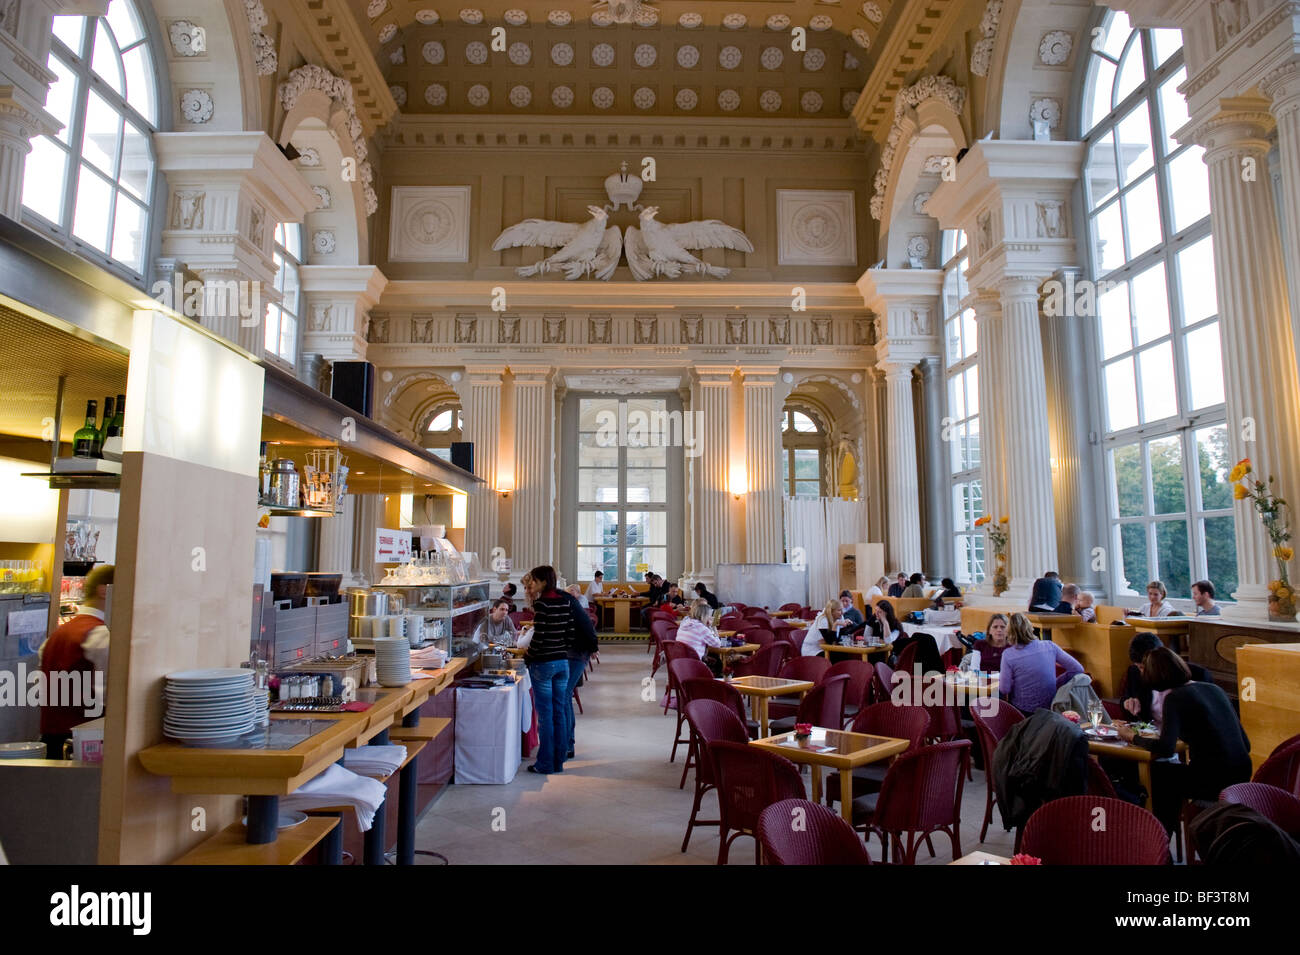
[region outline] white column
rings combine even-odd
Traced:
[[[389,281],[377,267],[372,265],[340,266],[317,266],[301,266],[300,275],[302,302],[299,311],[299,319],[303,324],[302,352],[318,354],[331,363],[338,361],[365,360],[367,348],[365,334],[367,317]]]
[[[1273,99],[1268,109],[1276,120],[1280,175],[1283,198],[1281,205],[1281,223],[1292,258],[1289,278],[1292,331],[1296,346],[1300,349],[1300,265],[1295,260],[1300,254],[1300,58],[1271,73],[1260,88]]]
[[[905,361],[884,362],[879,365],[886,377],[888,422],[887,483],[886,489],[888,522],[887,557],[890,566],[909,575],[921,570],[921,550],[919,484],[917,468],[915,417],[913,397],[913,364]]]
[[[696,570],[700,578],[710,584],[714,579],[716,564],[734,559],[729,552],[731,499],[729,493],[730,447],[730,396],[733,370],[732,366],[696,366],[696,399],[692,406],[702,414],[702,455],[693,459],[695,508],[697,516],[696,531]]]
[[[543,564],[554,564],[553,520],[552,447],[554,405],[551,369],[547,367],[512,366],[514,381],[514,410],[515,424],[514,447],[515,488],[513,510],[511,556],[514,568],[521,571]]]
[[[1295,502],[1300,479],[1300,385],[1277,218],[1267,176],[1262,174],[1270,146],[1268,136],[1273,122],[1266,100],[1244,98],[1223,101],[1224,111],[1198,129],[1194,137],[1206,147],[1205,161],[1209,167],[1215,262],[1223,353],[1227,428],[1233,460],[1250,457],[1260,478],[1276,477],[1276,493]],[[1234,511],[1239,579],[1234,616],[1259,620],[1267,617],[1267,583],[1277,576],[1271,545],[1258,516],[1248,502],[1237,502]],[[1243,160],[1252,160],[1260,174],[1248,181],[1243,176]],[[1290,514],[1293,529],[1297,527],[1295,513]]]
[[[1011,591],[1016,597],[1029,595],[1034,580],[1048,570],[1055,570],[1058,562],[1051,466],[1051,448],[1047,417],[1047,401],[1039,313],[1039,278],[1011,275],[1000,282],[1003,318],[1003,341],[1000,392],[1007,505],[1006,510],[1010,520],[1009,566]]]
[[[782,477],[780,467],[780,409],[774,396],[779,370],[775,368],[746,368],[743,373],[745,440],[745,462],[748,490],[745,509],[747,561],[753,563],[773,563],[782,561],[783,544]]]
[[[344,496],[342,503],[342,512],[331,518],[325,518],[318,521],[319,527],[317,569],[323,572],[340,572],[344,574],[343,587],[359,586],[359,582],[354,576],[353,546],[356,505],[356,496],[349,494]]]
[[[498,515],[499,498],[496,489],[503,367],[469,368],[461,384],[465,438],[473,444],[474,473],[485,481],[486,485],[476,485],[470,493],[467,507],[466,550],[477,553],[483,568],[488,569],[493,547],[500,546]]]

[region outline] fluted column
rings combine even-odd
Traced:
[[[342,572],[345,578],[342,587],[358,586],[359,582],[354,577],[353,541],[356,507],[356,496],[349,494],[343,497],[341,514],[318,521],[319,526],[317,568],[320,572]]]
[[[919,496],[919,482],[917,468],[915,417],[913,397],[913,363],[900,361],[880,363],[886,377],[888,426],[887,473],[887,512],[888,516],[887,557],[890,566],[908,574],[920,571],[922,559]]]
[[[730,446],[730,396],[733,370],[732,366],[696,366],[695,400],[691,404],[700,412],[702,453],[693,459],[696,520],[696,570],[701,578],[712,583],[717,563],[730,561],[733,556],[729,553],[731,500],[729,494]]]
[[[359,586],[369,586],[378,582],[375,570],[374,556],[377,530],[381,525],[384,504],[382,495],[372,494],[356,498],[353,505],[352,558],[350,565],[352,579]]]
[[[485,485],[476,485],[469,495],[467,507],[466,550],[476,553],[485,569],[489,566],[492,549],[500,544],[498,525],[498,495],[496,490],[503,367],[479,368],[469,368],[461,384],[465,436],[473,445],[474,473],[485,480]]]
[[[1010,520],[1009,566],[1011,593],[1027,597],[1035,578],[1058,565],[1045,376],[1039,316],[1039,280],[1031,276],[1007,276],[999,285],[1002,308],[1002,355],[1005,363],[999,370],[1000,414],[1004,456],[1002,463],[1006,492],[1006,510]]]
[[[1243,178],[1243,160],[1253,159],[1256,169],[1265,169],[1273,118],[1264,99],[1245,98],[1223,101],[1223,112],[1198,128],[1194,137],[1206,147],[1205,160],[1209,168],[1215,263],[1222,342],[1227,428],[1233,459],[1249,457],[1263,480],[1276,477],[1275,493],[1295,502],[1300,484],[1300,396],[1295,347],[1277,217],[1266,176]],[[1238,501],[1234,508],[1239,583],[1233,615],[1260,620],[1267,617],[1267,583],[1276,577],[1276,561],[1261,522],[1248,502]]]
[[[1273,99],[1268,109],[1276,121],[1280,176],[1282,191],[1281,224],[1286,240],[1285,248],[1290,250],[1290,270],[1289,280],[1292,333],[1296,346],[1300,350],[1300,264],[1296,261],[1300,254],[1300,57],[1268,76],[1260,88]]]
[[[746,468],[748,488],[745,511],[747,560],[752,563],[772,563],[781,561],[783,549],[782,478],[780,467],[780,421],[781,409],[775,397],[778,374],[777,368],[745,368],[743,375]]]
[[[552,446],[554,401],[551,369],[546,367],[511,366],[514,379],[514,409],[515,419],[514,452],[515,482],[511,555],[515,567],[522,569],[554,562],[553,529]]]
[[[951,444],[945,440],[935,444],[932,438],[921,446],[925,461],[919,467],[924,473],[924,494],[925,533],[924,564],[927,573],[935,577],[952,576],[954,572],[952,536],[953,520],[951,502]],[[942,359],[938,356],[929,356],[920,363],[923,383],[924,405],[922,433],[931,436],[944,434],[945,398],[946,385]]]

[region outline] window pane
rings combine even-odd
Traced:
[[[1163,237],[1155,176],[1153,174],[1131,189],[1122,199],[1128,240],[1128,260],[1133,259],[1160,243]]]
[[[1118,60],[1132,31],[1131,25],[1126,13],[1122,11],[1116,11],[1107,24],[1105,37],[1101,49],[1108,57]]]
[[[279,353],[280,357],[291,364],[296,363],[297,331],[297,321],[292,316],[282,315],[281,322],[281,332]]]
[[[628,469],[627,474],[627,484],[626,499],[628,503],[664,503],[667,499],[666,491],[667,475],[665,469]]]
[[[1183,43],[1181,29],[1153,29],[1150,31],[1152,38],[1156,64],[1161,65],[1181,49]]]
[[[966,426],[966,466],[971,469],[975,469],[981,467],[981,449],[978,419],[971,419]]]
[[[297,267],[288,262],[282,268],[283,274],[283,287],[282,308],[296,316],[299,312],[299,275]]]
[[[1196,432],[1198,455],[1198,467],[1200,478],[1201,506],[1203,510],[1227,509],[1233,506],[1232,484],[1226,478],[1231,466],[1226,426],[1220,425],[1214,427],[1201,429]]]
[[[618,581],[620,577],[617,559],[617,545],[601,547],[587,547],[579,545],[577,551],[578,580],[593,580],[596,571],[602,571],[607,582]]]
[[[588,432],[595,432],[609,421],[611,425],[617,422],[618,406],[618,399],[600,399],[582,398],[579,403],[579,431]]]
[[[630,511],[625,514],[625,530],[626,540],[629,551],[645,546],[664,547],[667,543],[667,515],[663,512]]]
[[[1114,432],[1135,426],[1138,422],[1135,378],[1132,358],[1124,358],[1105,366],[1106,403],[1109,429]]]
[[[82,147],[83,158],[89,161],[110,177],[116,177],[116,162],[119,134],[122,123],[120,115],[108,102],[93,92],[89,92],[87,102],[85,124]]]
[[[1158,101],[1165,137],[1164,153],[1168,156],[1178,149],[1178,144],[1173,135],[1190,120],[1184,97],[1177,89],[1186,79],[1186,69],[1180,69],[1161,85],[1158,94]]]
[[[1117,149],[1121,176],[1125,184],[1132,182],[1152,167],[1154,163],[1148,107],[1146,103],[1142,102],[1125,116],[1118,124],[1116,128]]]
[[[948,409],[951,416],[958,420],[967,417],[962,375],[956,375],[948,379]]]
[[[123,193],[118,193],[114,221],[114,232],[111,256],[139,273],[142,273],[147,238],[145,231],[147,216],[145,208],[131,199]]]
[[[133,5],[125,0],[112,0],[107,9],[106,18],[113,31],[114,37],[121,47],[127,47],[144,36],[137,21]]]
[[[1115,449],[1112,453],[1112,462],[1115,478],[1118,513],[1120,517],[1142,516],[1145,512],[1145,496],[1139,444],[1134,444]]]
[[[56,224],[62,224],[64,187],[67,167],[67,153],[44,136],[32,139],[32,149],[25,162],[23,186],[23,205]]]
[[[446,410],[438,414],[431,420],[427,430],[430,431],[447,431],[451,429],[452,415],[452,410]]]
[[[1118,105],[1142,83],[1145,73],[1145,69],[1140,40],[1135,35],[1120,62],[1119,72],[1112,101],[1113,105]]]
[[[670,440],[676,440],[675,435],[666,432],[657,436],[658,446],[642,447],[629,447],[626,452],[627,462],[627,467],[645,467],[662,468],[667,466],[667,451],[666,442]],[[698,436],[691,436],[695,438],[698,442]]]
[[[1110,98],[1116,71],[1115,64],[1100,57],[1094,57],[1093,64],[1094,86],[1084,105],[1084,128],[1089,131],[1110,112]]]
[[[92,56],[92,69],[101,78],[117,93],[124,95],[124,84],[119,57],[108,32],[96,26],[95,33],[94,48]]]
[[[804,498],[815,498],[820,497],[820,487],[819,482],[798,480],[796,483],[796,490],[794,496]]]
[[[1236,590],[1238,585],[1234,519],[1229,516],[1204,519],[1203,523],[1208,579],[1216,586],[1216,600],[1227,598]]]
[[[1105,136],[1098,140],[1090,149],[1087,163],[1086,176],[1090,208],[1094,209],[1116,194],[1118,186],[1118,177],[1116,169],[1113,132],[1108,131]]]
[[[617,544],[618,532],[618,513],[614,511],[578,511],[578,522],[577,541],[579,545],[600,546],[612,546]]]
[[[73,231],[76,236],[104,252],[108,252],[108,224],[113,195],[111,187],[83,163],[79,171],[79,179],[75,204]]]
[[[276,353],[278,348],[279,342],[280,309],[276,304],[269,304],[266,313],[263,345],[267,352]]]
[[[960,360],[962,356],[960,320],[955,318],[945,324],[946,360],[950,365]]]
[[[1181,231],[1210,215],[1210,204],[1208,170],[1203,160],[1204,152],[1203,147],[1192,145],[1171,160],[1168,168],[1171,193],[1175,198],[1173,205],[1174,230]]]
[[[1098,297],[1098,307],[1102,336],[1103,358],[1108,359],[1129,350],[1133,347],[1132,334],[1132,322],[1130,314],[1128,288],[1127,282],[1120,282]]]
[[[978,347],[977,326],[975,311],[969,308],[963,311],[961,316],[962,324],[962,332],[964,347],[964,358],[976,353]]]
[[[54,16],[53,21],[53,34],[67,46],[76,56],[81,56],[84,39],[84,33],[86,18],[79,16]]]
[[[1178,254],[1177,259],[1181,297],[1183,324],[1190,325],[1217,313],[1217,290],[1213,254],[1212,236],[1207,236]]]
[[[1185,340],[1191,409],[1199,409],[1222,403],[1225,397],[1224,390],[1219,323],[1214,322],[1187,334]]]
[[[1128,580],[1130,588],[1140,591],[1150,579],[1146,533],[1146,524],[1126,524],[1120,526],[1120,533],[1122,566],[1121,577]]]
[[[667,575],[668,571],[666,567],[666,547],[644,547],[638,546],[635,550],[629,548],[625,565],[628,573],[626,579],[630,581],[639,581],[643,579],[643,573],[637,569],[643,564],[651,571]]]
[[[1137,344],[1142,345],[1167,335],[1170,327],[1165,268],[1163,262],[1141,273],[1133,279],[1133,306]]]
[[[972,416],[979,414],[979,395],[978,366],[973,366],[964,373],[966,386],[968,414]]]
[[[794,449],[794,467],[796,480],[801,479],[818,479],[820,475],[819,463],[820,451],[813,449]]]
[[[1125,260],[1124,236],[1119,203],[1117,199],[1096,215],[1093,222],[1094,228],[1094,244],[1096,263],[1099,274],[1104,274],[1122,266]]]
[[[1151,472],[1151,484],[1153,495],[1154,513],[1159,514],[1185,513],[1186,501],[1181,440],[1175,436],[1150,441],[1148,449]]]
[[[578,502],[583,503],[618,503],[618,471],[614,469],[579,468],[578,477]]]
[[[49,67],[56,75],[56,81],[51,85],[45,107],[63,126],[56,136],[64,143],[69,143],[70,130],[73,116],[73,106],[77,90],[77,80],[70,67],[56,56],[50,56],[48,63]]]
[[[597,432],[579,435],[578,467],[601,467],[612,468],[618,465],[618,448],[616,444],[610,444],[606,446],[604,442],[617,440],[614,433]]]
[[[797,411],[792,414],[794,429],[796,432],[809,433],[814,433],[818,431],[818,427],[810,417]]]
[[[1139,376],[1142,392],[1142,417],[1143,423],[1161,420],[1176,415],[1178,410],[1177,390],[1175,384],[1171,343],[1166,341],[1139,353]]]
[[[1159,573],[1170,598],[1189,598],[1191,580],[1187,528],[1186,520],[1162,521],[1155,524]]]
[[[127,121],[124,125],[124,135],[119,183],[137,198],[147,201],[153,164],[148,137],[144,130]]]
[[[126,53],[123,58],[127,87],[126,97],[129,104],[151,123],[156,123],[156,111],[155,80],[150,56],[147,44],[142,43]]]

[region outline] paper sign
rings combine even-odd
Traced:
[[[14,636],[28,634],[45,633],[49,615],[48,608],[11,612],[7,618],[7,632],[9,636]]]
[[[635,567],[636,573],[641,574],[646,573],[649,569],[649,565],[646,563],[638,563]]]
[[[376,532],[376,546],[374,559],[376,563],[398,563],[408,561],[411,556],[412,535],[410,531],[404,531],[392,529],[378,528]]]

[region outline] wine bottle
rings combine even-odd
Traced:
[[[102,421],[98,431],[98,452],[97,456],[102,456],[102,449],[105,441],[109,435],[109,430],[114,414],[114,400],[112,396],[106,396],[104,403],[104,408]]]
[[[88,399],[85,424],[74,433],[74,457],[93,458],[98,456],[97,447],[99,439],[97,428],[97,401]]]
[[[118,395],[115,413],[109,426],[108,437],[118,437],[122,436],[124,424],[124,415],[125,395]]]

